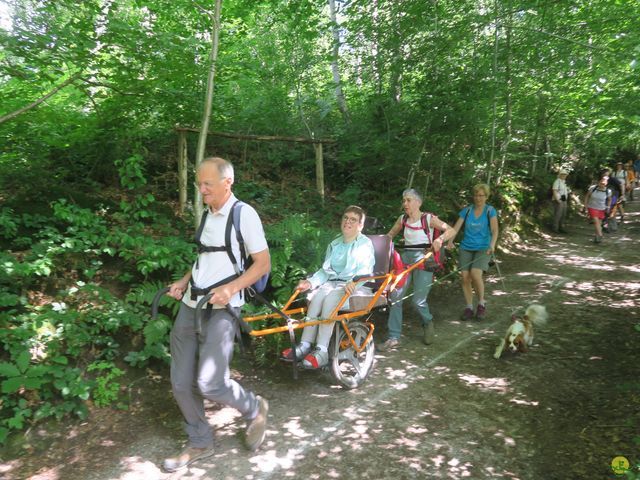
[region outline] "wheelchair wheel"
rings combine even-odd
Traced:
[[[346,389],[352,389],[356,388],[362,384],[370,373],[373,366],[375,349],[372,337],[369,342],[361,352],[357,353],[351,344],[344,329],[337,324],[338,334],[333,336],[330,352],[332,352],[332,357],[329,362],[332,375],[337,382]],[[365,323],[357,321],[353,321],[348,324],[350,332],[356,344],[360,347],[366,339],[370,329]]]

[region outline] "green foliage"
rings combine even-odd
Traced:
[[[138,191],[146,184],[146,179],[144,173],[144,168],[145,160],[142,155],[136,154],[124,160],[115,160],[115,166],[117,167],[120,178],[120,182],[123,187],[133,192]],[[132,201],[124,200],[120,201],[120,208],[125,215],[136,220],[152,220],[156,217],[155,213],[151,208],[155,200],[154,194],[149,193],[140,192],[134,196]]]
[[[100,373],[94,380],[94,386],[91,394],[95,404],[100,407],[111,405],[117,401],[120,388],[120,384],[115,380],[124,374],[122,370],[118,368],[111,362],[100,361],[94,362],[87,367],[88,372],[96,371]]]
[[[270,247],[272,268],[269,282],[274,290],[276,300],[283,301],[290,295],[293,288],[299,279],[319,268],[324,258],[325,251],[331,237],[331,233],[318,228],[313,220],[304,214],[294,214],[284,219],[279,223],[267,226],[266,233]]]
[[[102,208],[93,210],[80,207],[63,199],[52,203],[52,217],[46,221],[34,215],[18,215],[8,209],[2,210],[3,225],[10,226],[9,236],[15,239],[19,230],[32,231],[31,249],[19,256],[7,251],[0,252],[0,345],[4,354],[0,355],[0,402],[3,406],[0,416],[0,444],[8,434],[47,417],[61,418],[69,414],[83,417],[86,413],[86,401],[91,395],[96,405],[107,406],[118,401],[119,384],[116,379],[124,373],[112,363],[123,356],[134,365],[144,365],[153,359],[168,361],[167,336],[171,323],[165,315],[149,322],[146,303],[135,290],[124,300],[117,298],[107,289],[94,282],[106,279],[105,264],[120,258],[126,262],[119,267],[132,278],[174,271],[184,271],[194,253],[191,245],[183,237],[177,237],[167,224],[159,222],[160,234],[135,223],[124,223],[127,215]],[[68,284],[43,305],[30,304],[25,295],[26,290],[42,290],[48,285]],[[128,354],[123,350],[122,339],[134,350]],[[156,281],[151,287],[156,290],[160,287]],[[93,378],[86,375],[96,372],[97,376]],[[78,359],[71,366],[70,358]]]
[[[6,239],[10,239],[14,238],[17,233],[18,229],[18,224],[14,216],[14,211],[9,208],[2,208],[0,211],[0,236]]]
[[[67,357],[60,355],[36,359],[40,353],[35,348],[23,349],[19,354],[11,356],[7,362],[0,363],[0,402],[4,406],[0,415],[0,443],[3,443],[10,431],[23,429],[28,423],[48,417],[54,417],[59,419],[68,414],[73,414],[85,418],[87,411],[84,401],[89,398],[90,382],[82,378],[80,369],[69,366]],[[3,343],[7,336],[3,335]]]

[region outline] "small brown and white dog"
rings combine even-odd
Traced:
[[[494,358],[499,359],[505,349],[513,353],[518,352],[526,352],[528,348],[533,343],[534,333],[533,327],[546,324],[548,317],[546,309],[543,305],[537,304],[530,304],[527,308],[523,316],[512,315],[511,323],[500,343],[496,349],[494,354]]]

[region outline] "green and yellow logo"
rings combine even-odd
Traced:
[[[614,474],[619,475],[624,475],[629,469],[630,464],[628,459],[623,456],[618,456],[612,459],[611,466],[612,470]]]

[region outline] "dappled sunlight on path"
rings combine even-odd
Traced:
[[[421,329],[407,304],[404,331],[399,350],[377,354],[374,373],[360,389],[348,391],[335,386],[327,373],[302,371],[298,382],[291,380],[289,367],[255,370],[246,360],[236,359],[234,376],[242,375],[242,382],[270,400],[271,409],[265,444],[255,454],[245,451],[242,441],[244,423],[236,411],[210,404],[206,414],[217,431],[216,454],[171,475],[158,468],[163,458],[178,451],[182,434],[180,421],[165,378],[160,385],[149,383],[138,391],[141,398],[153,391],[157,401],[138,413],[118,412],[91,438],[86,424],[68,430],[60,439],[72,445],[63,462],[53,460],[30,478],[57,480],[210,479],[250,480],[292,478],[367,478],[528,479],[551,478],[570,467],[568,478],[590,478],[584,472],[606,474],[606,463],[631,444],[638,407],[617,388],[638,375],[634,331],[640,303],[640,256],[627,247],[640,239],[638,206],[631,204],[627,222],[601,245],[590,243],[591,228],[581,216],[571,218],[571,236],[542,235],[540,239],[527,241],[509,255],[498,255],[499,264],[487,274],[488,318],[480,323],[459,321],[463,299],[456,279],[434,287],[429,301],[435,319],[436,343],[426,348],[420,341]],[[534,343],[525,355],[506,354],[498,361],[491,356],[513,313],[521,313],[533,300],[545,304],[551,316],[547,326],[536,328]],[[9,479],[20,478],[21,459],[2,464],[0,474]],[[376,341],[384,338],[386,316],[378,315]]]

